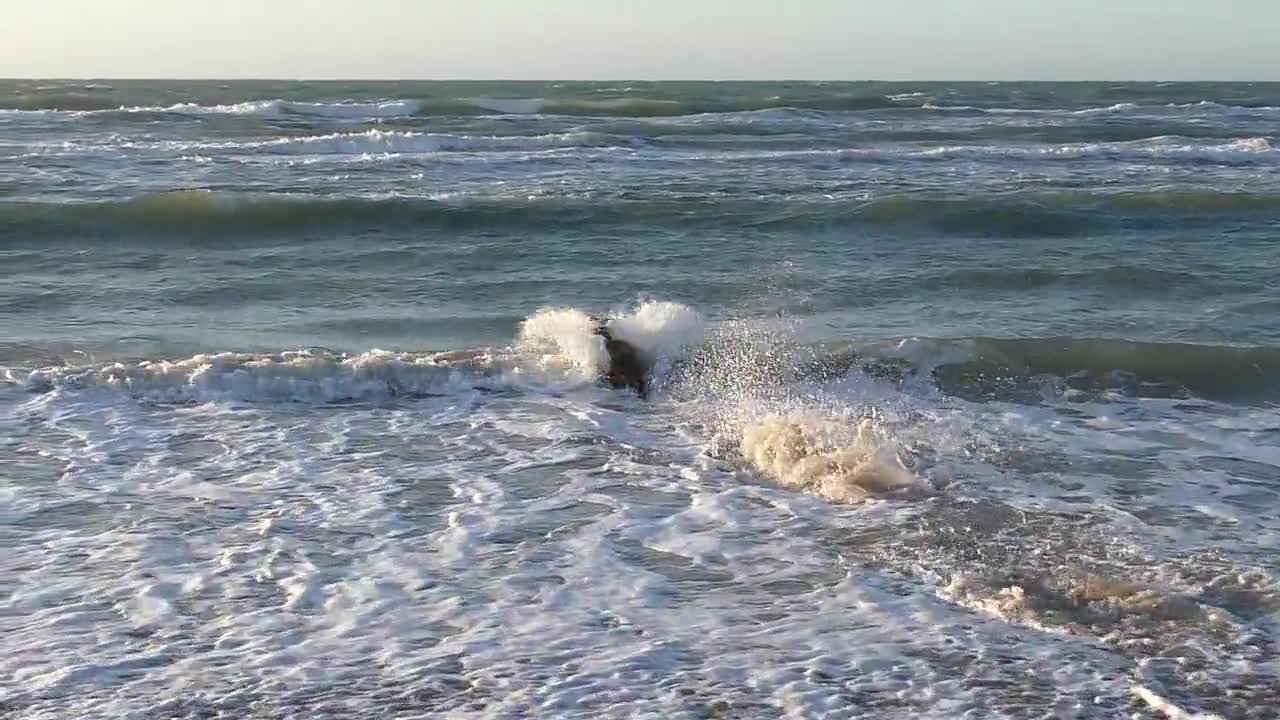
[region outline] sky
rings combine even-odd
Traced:
[[[1071,80],[1280,80],[1280,0],[5,0],[0,19],[0,77],[558,79]]]

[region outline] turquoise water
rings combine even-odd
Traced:
[[[7,578],[3,708],[18,717],[403,716],[438,714],[502,716],[1149,717],[1161,704],[1226,717],[1273,717],[1279,710],[1280,550],[1280,84],[808,83],[361,83],[0,80],[0,457]],[[585,314],[605,314],[655,362],[657,393],[648,403],[600,386],[601,357]]]

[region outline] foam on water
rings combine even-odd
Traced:
[[[586,312],[575,308],[550,308],[539,311],[522,322],[516,346],[536,358],[545,366],[549,364],[578,374],[587,379],[593,379],[604,372],[608,365],[608,354],[605,349],[604,339],[596,333],[598,322]]]
[[[604,321],[615,337],[633,345],[657,374],[662,374],[672,361],[680,357],[702,340],[704,329],[703,319],[695,310],[679,303],[664,301],[645,301],[630,311],[618,311],[605,317],[597,318],[577,308],[550,308],[541,310],[522,322],[516,346],[536,358],[541,366],[566,369],[588,379],[596,379],[607,370],[609,361],[603,338],[596,332]]]
[[[1186,510],[1215,503],[1215,487],[1173,482],[1156,472],[1138,487],[1097,482],[1084,504],[1065,480],[1091,483],[1089,466],[1058,479],[1043,468],[1063,457],[1086,463],[1175,432],[1226,452],[1232,442],[1263,442],[1275,416],[1262,408],[1192,427],[1175,424],[1159,405],[1128,407],[1122,424],[1074,410],[970,403],[853,371],[814,381],[795,378],[805,354],[785,322],[731,321],[709,326],[687,305],[650,301],[607,314],[617,333],[655,357],[670,357],[666,381],[648,404],[631,403],[595,384],[606,359],[591,313],[570,307],[548,308],[525,319],[509,355],[418,353],[224,355],[11,373],[14,386],[0,386],[0,455],[32,481],[6,497],[4,520],[22,536],[6,555],[13,589],[3,608],[24,618],[0,662],[16,687],[2,699],[18,718],[107,717],[153,712],[181,718],[261,712],[283,718],[459,715],[591,717],[952,717],[1054,713],[1113,718],[1148,706],[1187,717],[1255,717],[1275,701],[1276,659],[1264,642],[1280,591],[1271,573],[1230,558],[1168,558],[1191,532],[1206,540],[1232,525]],[[1275,521],[1259,514],[1242,520],[1258,548],[1280,547]],[[1132,519],[1147,506],[1175,514],[1166,535]],[[454,372],[465,381],[455,393],[391,394],[392,389],[439,389]],[[1200,455],[1156,458],[1171,476]],[[1230,472],[1262,477],[1263,455]],[[925,493],[900,493],[946,475],[954,480]],[[497,393],[467,391],[494,371]]]
[[[577,147],[596,147],[610,144],[613,140],[607,136],[591,132],[556,133],[533,136],[468,136],[438,133],[372,130],[355,133],[337,133],[252,143],[185,144],[183,150],[218,150],[236,152],[264,152],[276,154],[345,154],[358,155],[368,153],[428,153],[446,151],[476,151],[531,150]]]
[[[117,114],[172,114],[201,116],[206,115],[239,115],[269,117],[277,117],[287,114],[294,114],[337,119],[366,119],[391,118],[412,116],[420,110],[422,103],[414,100],[389,100],[374,102],[302,102],[277,99],[264,99],[217,105],[205,105],[189,102],[168,105],[128,106],[83,110],[42,109],[38,110],[0,110],[0,113],[18,113],[67,114],[73,116],[83,116]]]
[[[116,391],[147,402],[189,403],[231,400],[254,402],[319,402],[386,397],[405,394],[440,394],[471,388],[484,380],[479,371],[487,367],[483,357],[471,357],[466,368],[447,362],[448,358],[434,353],[395,353],[376,350],[352,356],[305,350],[270,354],[223,353],[198,355],[184,359],[120,362],[98,367],[81,368],[5,369],[6,377],[30,392],[98,390]]]
[[[705,322],[700,314],[688,306],[676,302],[650,300],[642,303],[632,311],[613,313],[606,322],[613,336],[631,344],[649,361],[657,375],[662,376],[667,372],[671,363],[702,343],[706,332]]]
[[[755,469],[785,486],[810,491],[835,502],[859,502],[869,497],[919,485],[899,460],[884,429],[871,419],[865,418],[850,424],[827,418],[798,416],[768,417],[746,425],[742,433],[741,452]]]

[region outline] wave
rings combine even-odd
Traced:
[[[1122,102],[1108,105],[1075,108],[1063,107],[992,107],[968,104],[941,104],[933,102],[924,102],[919,109],[935,112],[1000,115],[1034,115],[1081,116],[1129,114],[1141,114],[1145,115],[1165,113],[1170,110],[1210,110],[1232,113],[1264,113],[1280,110],[1280,107],[1268,105],[1245,105],[1204,101],[1185,103],[1146,104],[1133,102]]]
[[[351,87],[293,85],[284,97],[270,97],[271,89],[242,85],[238,91],[228,84],[203,90],[189,88],[179,96],[164,86],[12,85],[0,95],[0,112],[154,114],[300,116],[360,119],[479,114],[657,117],[756,111],[785,108],[821,112],[853,112],[866,111],[1060,115],[1069,116],[1170,113],[1257,113],[1278,111],[1276,98],[1262,88],[1220,86],[1215,88],[1187,86],[1164,88],[1137,85],[1100,92],[1077,86],[938,84],[765,84],[719,83],[706,85],[647,83],[622,88],[597,84],[521,84],[517,85],[428,83],[424,84],[370,84],[363,90],[387,93],[382,98],[341,98]],[[218,101],[199,102],[200,97],[218,97]]]
[[[1139,291],[1181,293],[1209,291],[1204,276],[1188,271],[1139,265],[1110,264],[1104,267],[1078,267],[1070,269],[999,267],[965,268],[918,275],[913,278],[914,284],[923,287],[946,289],[1006,290],[1019,291],[1046,288],[1059,288],[1081,290]]]
[[[205,105],[190,103],[163,105],[121,106],[107,98],[75,96],[46,96],[27,98],[0,109],[0,113],[47,113],[136,115],[142,114],[225,115],[255,115],[269,117],[288,115],[359,119],[404,117],[413,115],[432,116],[497,114],[502,115],[548,115],[620,117],[671,117],[689,115],[744,112],[789,108],[830,112],[893,109],[913,106],[908,97],[833,95],[790,99],[784,96],[714,99],[673,99],[630,96],[606,98],[578,97],[482,97],[391,99],[369,102],[303,102],[280,99],[258,99],[225,104]]]
[[[857,148],[814,148],[808,145],[793,149],[769,135],[786,135],[775,128],[756,128],[742,134],[731,128],[702,129],[620,126],[615,124],[595,130],[578,129],[534,135],[475,135],[375,129],[244,141],[119,141],[87,144],[73,141],[28,143],[11,160],[54,156],[115,155],[124,152],[165,153],[176,156],[278,155],[343,156],[361,158],[442,152],[528,152],[604,148],[645,149],[669,154],[674,159],[713,157],[736,163],[775,162],[865,163],[974,161],[979,162],[1056,162],[1107,161],[1180,165],[1208,165],[1247,167],[1280,164],[1280,150],[1270,136],[1238,137],[1215,143],[1172,135],[1141,136],[1133,140],[1055,144],[1034,143],[921,145],[914,142],[888,146]],[[933,135],[961,141],[981,139],[942,131]],[[893,131],[897,139],[921,139],[911,131]],[[1133,137],[1133,129],[1120,134]]]
[[[915,372],[929,373],[943,390],[972,399],[1039,400],[1047,379],[1049,390],[1071,399],[1085,399],[1113,393],[1137,397],[1198,397],[1212,400],[1258,402],[1280,397],[1280,348],[1135,341],[1122,339],[1061,337],[1008,339],[990,338],[965,338],[947,339],[909,338],[894,342],[869,344],[860,349],[867,357],[904,362]]]
[[[568,227],[675,215],[678,203],[598,203],[588,200],[518,197],[464,200],[451,198],[403,197],[380,198],[186,190],[144,195],[120,201],[50,203],[42,202],[0,202],[0,242],[23,238],[47,240],[90,236],[167,235],[194,238],[270,235],[310,228],[436,227],[454,229],[504,227],[539,228]]]
[[[916,92],[881,95],[836,94],[805,96],[776,95],[739,98],[670,99],[631,96],[604,98],[576,97],[479,97],[400,99],[369,101],[308,102],[280,99],[260,99],[209,105],[187,102],[164,105],[122,106],[104,98],[73,96],[51,96],[26,99],[0,109],[0,113],[64,113],[82,115],[142,115],[165,114],[194,115],[252,115],[270,117],[293,115],[340,119],[370,119],[418,116],[481,115],[550,115],[604,117],[672,117],[784,110],[839,113],[848,112],[919,110],[951,113],[1059,115],[1080,116],[1186,108],[1263,111],[1277,108],[1222,105],[1208,101],[1191,105],[1144,106],[1134,103],[1118,103],[1107,106],[1076,108],[996,107],[962,104],[938,104],[928,93]]]
[[[1181,109],[1206,109],[1226,111],[1230,112],[1237,111],[1257,112],[1280,111],[1280,106],[1264,104],[1233,104],[1207,100],[1202,100],[1197,102],[1169,103],[1163,107]]]
[[[840,200],[820,198],[697,197],[632,199],[612,197],[487,197],[434,199],[426,197],[362,197],[191,190],[144,195],[124,200],[85,202],[0,202],[0,243],[32,239],[49,240],[104,236],[167,234],[195,237],[271,234],[306,228],[440,227],[454,229],[504,227],[545,230],[624,223],[670,224],[706,226],[819,228],[865,224],[925,225],[946,233],[989,236],[1061,236],[1115,228],[1181,226],[1257,214],[1268,217],[1280,211],[1280,193],[1238,193],[1183,189],[1159,189],[1142,192],[1036,192],[954,198],[898,195]]]
[[[483,387],[484,373],[450,362],[451,356],[439,354],[393,353],[375,350],[352,357],[313,349],[267,354],[228,353],[204,354],[176,360],[148,360],[89,368],[46,368],[31,370],[7,370],[10,379],[30,392],[105,390],[119,392],[146,402],[180,404],[219,401],[265,402],[334,402],[408,396],[432,396]]]
[[[762,97],[715,100],[709,99],[683,100],[635,97],[601,99],[557,98],[496,99],[488,98],[471,98],[464,101],[476,107],[504,114],[527,114],[608,117],[669,117],[736,114],[782,110],[828,112],[849,112],[899,109],[910,106],[905,99],[879,95],[865,96],[832,96],[805,98],[790,98],[780,95]]]
[[[628,144],[624,139],[594,132],[582,131],[536,135],[484,136],[374,130],[356,133],[336,133],[316,136],[296,137],[249,143],[200,143],[183,145],[182,150],[199,151],[255,151],[276,154],[297,154],[304,155],[343,154],[356,155],[376,153],[408,154],[447,151],[533,150],[575,147],[599,147]]]
[[[153,403],[244,402],[301,402],[318,403],[445,395],[482,390],[496,391],[545,384],[594,382],[606,372],[608,361],[603,338],[595,332],[597,319],[577,308],[545,308],[524,319],[512,347],[439,352],[394,352],[375,350],[352,355],[319,348],[265,353],[226,352],[198,354],[187,358],[126,361],[87,366],[69,366],[51,353],[20,345],[0,350],[44,367],[0,367],[0,384],[15,384],[33,393],[105,390]],[[703,322],[699,313],[680,303],[648,300],[635,307],[606,314],[614,336],[632,343],[657,373],[702,339]]]
[[[869,201],[858,210],[858,217],[868,222],[926,224],[948,233],[1000,236],[1067,236],[1095,230],[1136,226],[1153,227],[1212,221],[1214,217],[1247,213],[1272,213],[1280,210],[1280,193],[1240,193],[1182,189],[1156,189],[1145,191],[1104,192],[1078,191],[1031,193],[955,198],[918,196],[890,196]]]
[[[964,112],[1003,115],[1017,115],[1021,114],[1044,115],[1052,114],[1082,116],[1115,114],[1139,110],[1142,106],[1136,103],[1126,102],[1103,106],[1079,108],[1075,109],[1063,108],[1042,108],[984,107],[969,105],[941,105],[930,103],[922,104],[922,109],[926,110],[950,112]]]
[[[227,104],[205,105],[188,102],[166,105],[120,106],[103,99],[53,97],[23,104],[19,107],[0,109],[0,112],[49,114],[54,113],[67,113],[77,115],[191,115],[196,116],[231,115],[273,117],[295,115],[337,119],[370,119],[408,117],[419,113],[424,103],[414,100],[386,100],[371,102],[303,102],[278,99],[252,100]]]
[[[28,152],[13,157],[24,158],[97,154],[115,154],[125,151],[168,153],[188,157],[244,156],[249,155],[322,156],[326,155],[355,157],[408,155],[447,152],[535,152],[545,150],[583,148],[632,147],[639,143],[639,139],[589,131],[574,131],[536,135],[495,135],[491,136],[370,129],[362,132],[343,132],[252,141],[115,141],[109,144],[84,144],[73,142],[42,143],[25,146]]]
[[[859,148],[828,150],[787,150],[772,152],[772,158],[829,156],[849,160],[891,161],[895,160],[950,161],[962,159],[981,160],[1023,160],[1042,161],[1075,160],[1155,161],[1164,159],[1176,162],[1196,162],[1242,164],[1265,164],[1280,161],[1280,150],[1275,147],[1270,137],[1257,136],[1232,138],[1226,142],[1209,144],[1188,142],[1188,138],[1163,135],[1116,142],[1081,142],[1061,144],[991,145],[983,144],[944,145],[922,149],[912,146],[889,149]]]
[[[1066,237],[1090,233],[1139,228],[1148,229],[1218,223],[1228,217],[1238,221],[1249,214],[1269,217],[1280,212],[1280,193],[1241,193],[1179,189],[1157,189],[1146,191],[1107,192],[1083,191],[1024,192],[964,197],[942,197],[923,195],[892,195],[863,200],[783,204],[775,207],[765,203],[753,208],[741,208],[740,222],[754,228],[809,227],[827,228],[848,225],[915,225],[950,235],[992,237]]]
[[[785,487],[808,491],[835,502],[859,502],[875,495],[923,487],[901,462],[894,450],[892,439],[883,426],[873,420],[865,418],[852,422],[845,418],[838,419],[810,413],[791,413],[784,415],[771,415],[747,423],[741,434],[740,451],[745,460],[762,474]]]
[[[550,366],[577,373],[588,378],[599,377],[607,371],[608,357],[603,337],[597,334],[598,319],[579,309],[566,306],[541,309],[520,323],[516,346],[528,358],[536,358],[540,368],[545,369]],[[650,300],[633,309],[604,315],[613,337],[631,344],[646,363],[658,373],[664,373],[674,360],[702,341],[705,331],[704,321],[696,311],[680,303]]]

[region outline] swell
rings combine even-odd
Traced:
[[[1227,220],[1241,220],[1251,216],[1269,218],[1280,212],[1280,193],[1254,192],[1227,192],[1185,189],[1161,189],[1145,191],[1104,192],[1087,191],[1021,192],[960,197],[919,195],[893,195],[852,203],[822,203],[758,209],[763,218],[747,222],[753,227],[775,229],[789,226],[833,228],[851,224],[916,226],[951,235],[991,237],[1065,237],[1096,232],[1212,225]]]
[[[913,284],[919,287],[955,290],[1002,291],[1018,291],[1054,288],[1074,290],[1111,291],[1126,295],[1131,292],[1183,294],[1193,292],[1222,291],[1222,285],[1218,283],[1211,284],[1203,274],[1188,271],[1137,264],[1111,263],[1103,267],[1090,267],[1078,266],[1070,269],[1039,267],[989,267],[957,269],[918,275],[913,278]],[[1239,284],[1236,289],[1259,289],[1255,286]]]
[[[864,356],[891,362],[902,362],[914,372],[929,372],[944,391],[977,400],[1040,400],[1047,389],[1073,399],[1087,399],[1112,393],[1138,397],[1190,397],[1237,402],[1262,402],[1280,398],[1280,348],[1263,346],[1234,346],[1168,342],[1149,342],[1110,338],[914,338],[867,345],[860,350]]]
[[[1280,193],[1172,189],[1137,192],[1079,192],[1018,193],[955,197],[892,195],[869,199],[832,200],[807,198],[699,197],[625,199],[616,197],[507,197],[439,200],[425,197],[379,198],[191,190],[142,195],[127,200],[83,202],[39,202],[17,201],[0,203],[0,243],[100,236],[175,234],[195,237],[272,234],[317,227],[387,229],[408,227],[467,228],[520,228],[534,231],[615,224],[821,229],[853,225],[921,225],[946,233],[987,236],[1056,237],[1109,229],[1171,227],[1241,220],[1251,215],[1271,219],[1280,213]]]

